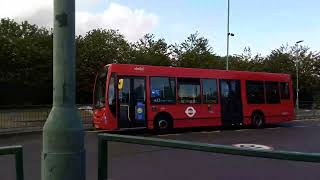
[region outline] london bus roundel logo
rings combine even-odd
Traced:
[[[192,117],[196,114],[196,110],[192,107],[187,107],[185,111],[185,112],[188,117]]]

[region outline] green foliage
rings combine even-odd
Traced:
[[[132,59],[131,59],[130,63],[135,64],[153,65],[160,66],[169,66],[171,65],[170,54],[168,51],[168,46],[164,39],[160,39],[156,40],[155,39],[154,35],[150,34],[146,34],[143,38],[138,41],[138,42],[131,44],[131,55]]]
[[[52,49],[53,45],[52,32],[44,28],[40,28],[36,25],[32,25],[25,21],[20,23],[15,22],[9,19],[1,19],[0,24],[0,60],[1,64],[0,69],[0,85],[4,88],[1,88],[1,103],[22,103],[26,102],[31,103],[36,100],[43,103],[46,101],[50,100],[52,95],[48,94],[52,91]],[[17,102],[13,102],[15,98]]]
[[[118,31],[112,30],[95,29],[89,32],[83,37],[79,35],[76,39],[76,48],[77,66],[76,70],[77,74],[77,91],[79,101],[88,101],[92,100],[88,97],[92,95],[91,94],[96,71],[102,65],[113,63],[128,63],[130,58],[130,47],[128,43],[123,36]]]
[[[40,83],[48,82],[52,80],[51,71],[52,73],[52,33],[47,30],[43,28],[40,28],[35,25],[31,25],[27,22],[23,22],[19,24],[9,19],[1,19],[0,26],[0,48],[1,70],[0,81],[11,82],[17,82],[22,83],[26,85],[34,86]]]
[[[165,39],[158,39],[152,34],[147,34],[136,42],[130,44],[122,34],[115,30],[97,29],[93,29],[84,35],[76,37],[76,61],[77,87],[78,103],[91,103],[92,95],[92,91],[95,74],[101,65],[112,63],[121,63],[140,64],[160,66],[171,66],[216,69],[225,69],[226,65],[226,57],[222,57],[215,54],[207,39],[200,36],[198,32],[189,35],[183,42],[170,45],[166,43]],[[20,103],[26,101],[32,103],[51,103],[52,97],[52,55],[53,31],[30,24],[26,21],[19,23],[9,19],[1,19],[0,23],[0,94],[12,94],[7,96],[1,96],[1,104]],[[316,52],[311,52],[307,47],[286,45],[274,50],[267,56],[263,58],[260,54],[252,55],[250,47],[246,47],[241,55],[233,55],[229,57],[229,63],[230,70],[253,71],[279,73],[286,73],[290,74],[293,80],[294,90],[296,83],[296,71],[297,63],[299,66],[299,79],[301,100],[313,100],[314,97],[319,103],[320,77],[320,54]],[[26,96],[30,97],[28,101],[22,98]],[[46,96],[43,101],[38,98],[43,96]],[[6,87],[5,91],[1,87]],[[21,95],[17,97],[17,92]],[[7,97],[7,101],[2,100]]]
[[[210,68],[219,67],[216,56],[212,53],[212,49],[209,45],[209,40],[203,37],[198,37],[199,35],[197,31],[195,34],[191,34],[183,43],[179,44],[175,44],[173,47],[174,61],[177,66],[184,67],[205,68]]]

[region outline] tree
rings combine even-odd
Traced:
[[[299,84],[299,95],[300,93],[299,99],[302,101],[313,101],[314,95],[320,88],[319,83],[318,83],[320,79],[318,75],[319,69],[316,64],[317,64],[317,58],[319,58],[319,55],[314,53],[315,52],[310,52],[308,47],[300,46],[290,46],[286,45],[272,51],[271,54],[266,57],[263,63],[264,66],[263,71],[275,73],[283,73],[290,74],[293,81],[293,86],[294,92],[296,89],[296,84],[297,75],[296,71],[298,64]]]
[[[221,61],[218,60],[222,58],[220,58],[213,54],[212,49],[209,45],[209,40],[203,37],[197,37],[199,36],[198,32],[195,33],[190,35],[183,43],[179,44],[174,44],[172,52],[173,50],[174,63],[178,66],[184,67],[205,68],[212,68],[221,69]]]
[[[8,81],[12,81],[30,85],[35,83],[34,80],[38,83],[41,81],[46,81],[50,79],[47,74],[44,76],[43,72],[51,72],[49,71],[36,71],[36,69],[41,68],[48,68],[51,66],[52,56],[52,33],[44,28],[40,28],[35,25],[32,25],[25,21],[19,24],[9,19],[1,19],[0,26],[0,41],[2,42],[0,45],[0,54],[2,66],[1,73],[1,79]]]
[[[35,25],[31,25],[26,21],[19,23],[9,19],[1,19],[0,24],[0,57],[1,61],[0,78],[0,83],[5,84],[8,89],[19,89],[20,95],[23,90],[29,90],[30,94],[24,94],[24,96],[17,95],[7,96],[4,98],[12,101],[16,100],[18,102],[24,99],[25,102],[32,103],[32,98],[38,99],[37,102],[39,103],[52,98],[46,93],[52,86],[52,32],[44,28],[41,28]],[[34,90],[32,94],[31,89]]]
[[[132,44],[131,45],[131,50],[132,48],[131,55],[132,59],[131,59],[130,63],[135,64],[155,65],[158,66],[170,66],[171,64],[170,56],[169,47],[165,41],[164,39],[160,39],[156,40],[153,34],[147,34],[137,42]]]
[[[78,101],[81,102],[87,102],[87,103],[91,101],[91,97],[95,75],[99,68],[103,65],[114,63],[128,63],[130,60],[130,47],[128,43],[122,34],[115,30],[95,29],[90,31],[84,36],[79,36],[76,38],[77,66],[76,70],[77,74],[77,79]]]
[[[250,71],[261,71],[261,63],[262,63],[264,59],[258,54],[254,56],[252,56],[251,49],[250,47],[245,47],[243,53],[239,55],[235,55],[230,57],[230,68],[231,70]]]
[[[320,78],[318,75],[320,70],[317,66],[317,62],[319,59],[319,55],[318,53],[310,52],[308,47],[300,46],[293,46],[292,48],[291,46],[292,59],[294,59],[295,63],[295,67],[298,66],[299,80],[299,97],[300,101],[312,101],[319,96],[320,84],[319,82]],[[294,82],[296,78],[296,73],[295,75],[291,75],[295,78]]]
[[[95,75],[99,68],[103,65],[111,63],[126,63],[169,66],[174,66],[198,68],[225,69],[226,65],[226,57],[222,57],[215,54],[209,44],[208,38],[199,36],[198,32],[189,35],[185,41],[179,44],[168,45],[164,38],[156,39],[153,34],[147,34],[136,42],[130,44],[118,30],[94,29],[81,36],[76,36],[76,50],[77,96],[78,103],[89,103],[92,98],[92,92]],[[31,24],[26,21],[19,23],[9,19],[0,19],[0,26],[0,99],[2,104],[11,104],[24,102],[37,104],[46,103],[48,104],[52,102],[52,74],[53,34],[51,30]],[[293,81],[293,88],[296,89],[296,65],[299,64],[299,87],[301,100],[311,100],[315,99],[320,102],[320,54],[317,52],[311,52],[308,47],[284,45],[276,49],[272,50],[270,54],[264,57],[258,54],[253,56],[249,47],[245,47],[243,54],[230,56],[230,70],[252,71],[280,73],[286,73],[290,74]]]

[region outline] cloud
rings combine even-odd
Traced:
[[[158,17],[151,13],[147,13],[143,10],[133,10],[127,7],[118,4],[112,3],[106,10],[101,13],[94,14],[87,12],[79,12],[77,15],[77,32],[81,34],[85,32],[90,29],[101,27],[107,27],[113,29],[118,29],[122,33],[131,41],[136,40],[141,37],[145,34],[151,32],[158,22]]]
[[[103,10],[98,12],[90,11],[87,9],[93,9],[101,4],[101,0],[78,0],[76,6],[76,34],[84,34],[88,31],[95,28],[112,29],[118,29],[123,34],[124,34],[129,41],[135,41],[142,37],[145,33],[151,33],[158,23],[158,17],[152,13],[146,12],[142,9],[133,9],[116,3],[112,3]],[[30,0],[26,1],[16,0],[1,0],[0,13],[0,18],[8,17],[20,21],[27,20],[31,23],[37,24],[38,26],[52,27],[53,13],[53,1],[45,0]]]

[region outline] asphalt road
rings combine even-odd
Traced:
[[[140,180],[175,180],[179,179],[188,180],[231,179],[260,180],[270,179],[275,180],[279,179],[302,180],[320,180],[320,164],[256,158],[217,154],[199,152],[164,148],[118,143],[111,143],[109,147],[109,169],[110,179],[115,180],[137,179]],[[320,135],[320,119],[315,120],[308,120],[296,121],[262,129],[252,129],[248,128],[236,129],[208,128],[180,130],[164,135],[155,135],[160,138],[184,140],[198,142],[230,145],[239,143],[262,144],[273,148],[276,150],[284,150],[308,152],[320,152],[320,142],[318,139]],[[41,158],[42,138],[41,133],[32,133],[34,134],[12,135],[0,136],[0,146],[13,145],[24,145],[24,164],[25,180],[41,180]],[[86,147],[86,180],[97,180],[97,134],[102,132],[91,131],[86,133],[85,141]],[[14,160],[13,156],[0,156],[0,180],[10,180],[15,179]],[[144,136],[156,136],[147,132],[134,132],[134,135]]]

